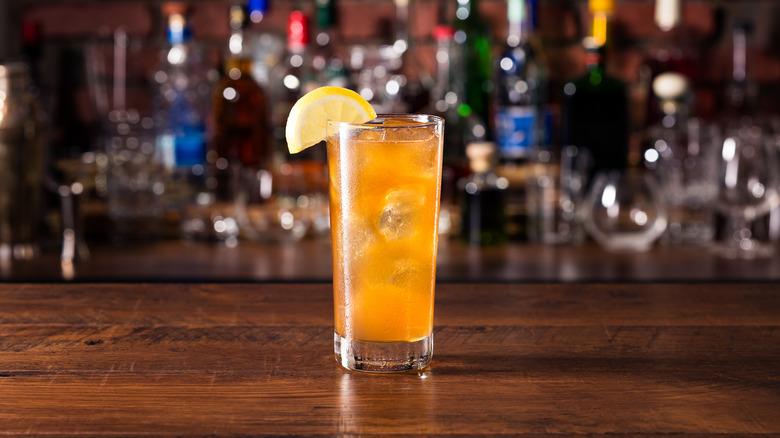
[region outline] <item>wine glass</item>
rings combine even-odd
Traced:
[[[768,137],[758,125],[743,125],[729,131],[725,137],[722,148],[719,178],[719,188],[716,207],[726,218],[726,232],[721,242],[714,247],[715,251],[722,256],[731,259],[751,259],[767,257],[773,253],[772,248],[756,240],[752,234],[750,225],[757,218],[766,214],[780,202],[778,173],[777,152],[771,145]]]
[[[667,226],[667,207],[664,201],[660,187],[653,176],[634,169],[630,169],[624,172],[614,171],[601,171],[596,175],[585,206],[585,229],[601,246],[610,251],[619,252],[641,252],[649,250],[654,242],[662,235]]]

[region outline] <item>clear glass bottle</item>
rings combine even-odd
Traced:
[[[275,145],[274,174],[275,181],[280,183],[291,175],[300,175],[301,187],[296,189],[296,194],[285,194],[283,199],[276,199],[284,204],[283,209],[295,207],[299,211],[303,211],[301,220],[308,227],[311,235],[326,238],[329,234],[329,227],[326,148],[322,147],[313,147],[294,155],[289,154],[285,136],[286,120],[292,107],[300,97],[319,86],[312,62],[312,48],[310,44],[310,22],[306,14],[299,10],[294,10],[289,14],[287,52],[284,59],[272,72],[271,102],[272,106],[271,115]],[[279,194],[279,185],[275,183],[274,190]],[[298,221],[298,216],[296,212],[296,226]]]
[[[445,119],[444,166],[453,169],[459,178],[468,174],[468,160],[466,154],[466,145],[471,143],[484,141],[487,136],[487,127],[466,102],[466,87],[461,72],[463,60],[460,51],[454,46],[454,30],[448,26],[442,25],[435,27],[434,36],[437,42],[436,62],[436,80],[430,95],[430,104],[425,110],[441,116]]]
[[[431,90],[429,104],[421,112],[440,116],[445,120],[444,129],[444,137],[440,226],[439,230],[441,234],[448,234],[459,227],[459,214],[456,210],[459,201],[457,195],[457,182],[470,174],[468,159],[466,155],[466,145],[475,142],[485,141],[487,128],[465,102],[465,84],[460,73],[462,60],[453,40],[455,31],[451,26],[439,25],[434,30],[433,37],[437,41],[435,82]]]
[[[715,233],[715,213],[713,208],[717,193],[717,154],[719,150],[717,133],[711,131],[713,127],[690,117],[691,90],[687,79],[682,73],[666,72],[657,76],[653,82],[653,93],[661,112],[658,123],[648,129],[648,141],[650,148],[645,154],[656,168],[664,199],[668,207],[668,225],[665,239],[673,245],[705,245],[713,240]]]
[[[163,52],[161,62],[153,75],[154,120],[158,130],[157,146],[168,174],[165,192],[167,211],[183,216],[183,210],[205,190],[205,161],[209,136],[208,125],[211,103],[212,86],[215,79],[203,62],[201,47],[194,42],[185,16],[181,13],[173,13],[168,16],[167,35],[168,45]]]
[[[535,39],[533,24],[535,2],[527,0],[509,0],[507,4],[508,32],[506,42],[497,60],[495,69],[496,99],[496,111],[494,119],[495,139],[497,143],[500,160],[498,173],[510,182],[507,198],[507,232],[513,240],[524,240],[528,238],[527,183],[529,172],[529,163],[538,148],[544,146],[543,121],[543,98],[546,76],[541,49]]]
[[[343,87],[349,87],[349,76],[344,62],[338,54],[336,46],[337,42],[337,9],[334,0],[316,0],[316,14],[317,28],[312,62],[317,78],[317,82],[321,85],[329,85]]]
[[[488,142],[469,143],[467,150],[472,174],[460,180],[458,186],[461,199],[461,239],[470,245],[491,245],[502,244],[507,241],[506,229],[505,204],[505,196],[508,182],[505,178],[497,176],[494,170],[495,152],[495,144]]]
[[[658,106],[659,101],[653,97],[652,82],[657,76],[669,72],[682,74],[691,83],[695,83],[699,76],[697,54],[691,38],[687,33],[684,26],[683,7],[683,0],[655,0],[654,17],[656,28],[661,31],[659,35],[649,46],[645,64],[648,70],[647,86],[648,98],[647,112],[646,116],[647,122],[646,126],[658,123],[663,110]]]
[[[252,76],[262,87],[267,88],[270,84],[271,70],[280,62],[285,50],[284,34],[281,30],[272,28],[265,18],[269,12],[269,0],[247,0],[247,9],[249,21],[243,32],[243,40],[244,50],[251,51],[252,65]]]
[[[543,140],[542,127],[542,104],[546,76],[543,63],[539,59],[541,55],[539,48],[534,46],[533,35],[533,2],[526,0],[509,0],[507,4],[507,14],[509,22],[507,39],[496,64],[495,72],[496,80],[496,92],[495,137],[502,161],[526,161],[530,157],[532,149],[540,145]]]
[[[308,16],[300,10],[293,10],[289,16],[287,28],[287,49],[284,57],[280,63],[275,66],[271,73],[270,95],[271,99],[271,118],[273,129],[273,136],[275,143],[275,152],[278,162],[285,162],[289,157],[286,144],[285,131],[286,120],[292,107],[301,96],[317,87],[315,71],[312,67],[312,55],[310,43],[310,22]],[[306,155],[308,150],[301,153]]]

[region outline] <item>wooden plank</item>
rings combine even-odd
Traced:
[[[596,371],[562,372],[556,369],[532,369],[522,374],[506,373],[476,374],[434,366],[422,376],[365,376],[342,371],[324,362],[320,372],[273,375],[259,370],[255,373],[96,373],[52,375],[19,375],[0,379],[3,399],[0,403],[0,421],[6,432],[56,433],[64,431],[114,434],[175,433],[220,434],[251,433],[310,434],[352,433],[437,434],[579,434],[640,433],[667,434],[780,433],[780,419],[777,415],[778,378],[759,384],[744,377],[704,375],[696,377],[690,372]]]
[[[0,285],[0,434],[99,436],[178,435],[478,435],[525,434],[542,435],[721,436],[780,435],[780,284],[440,284],[437,293],[434,362],[422,373],[386,376],[346,372],[335,363],[332,352],[332,303],[329,284],[6,284]]]
[[[780,309],[780,283],[752,284],[665,284],[445,284],[437,285],[434,324],[439,325],[577,325],[757,325],[776,324]],[[331,286],[325,283],[307,284],[185,284],[163,283],[67,284],[0,284],[0,324],[135,325],[182,325],[186,326],[253,325],[333,324]]]
[[[247,372],[255,370],[262,363],[264,368],[308,367],[310,357],[332,356],[332,326],[299,326],[277,327],[250,326],[176,327],[81,326],[77,327],[49,326],[11,326],[0,328],[0,371],[11,373],[26,371],[39,372],[146,372],[171,370],[213,372],[225,370]],[[575,326],[503,327],[487,326],[475,327],[443,326],[435,329],[435,356],[438,366],[456,366],[472,371],[521,371],[525,366],[541,361],[554,361],[561,366],[576,366],[576,361],[600,360],[608,372],[618,366],[660,371],[673,371],[682,364],[691,367],[712,367],[739,362],[742,369],[763,370],[774,360],[780,361],[780,330],[779,326],[732,326],[728,327],[684,326],[675,327]],[[501,358],[496,370],[490,358]],[[515,368],[505,368],[512,363],[518,364]],[[774,366],[780,371],[780,362]]]

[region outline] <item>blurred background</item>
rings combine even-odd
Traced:
[[[93,263],[101,247],[133,248],[173,241],[230,248],[328,244],[327,170],[322,146],[295,157],[287,154],[283,128],[291,105],[305,92],[323,84],[355,89],[381,112],[422,112],[442,115],[446,122],[440,237],[461,247],[504,247],[508,245],[591,246],[612,253],[642,253],[658,246],[700,249],[723,259],[771,259],[780,233],[777,156],[780,140],[780,2],[765,0],[327,0],[161,1],[3,0],[0,10],[0,249],[5,276],[11,276],[20,262],[54,254],[64,265]]]

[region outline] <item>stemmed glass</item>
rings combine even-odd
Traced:
[[[772,248],[756,240],[752,234],[750,225],[757,218],[766,214],[780,202],[777,152],[770,144],[769,139],[758,125],[743,125],[729,131],[724,139],[721,155],[719,179],[719,191],[716,207],[726,218],[726,233],[721,242],[713,247],[718,254],[731,259],[750,259],[766,257],[772,254]]]

